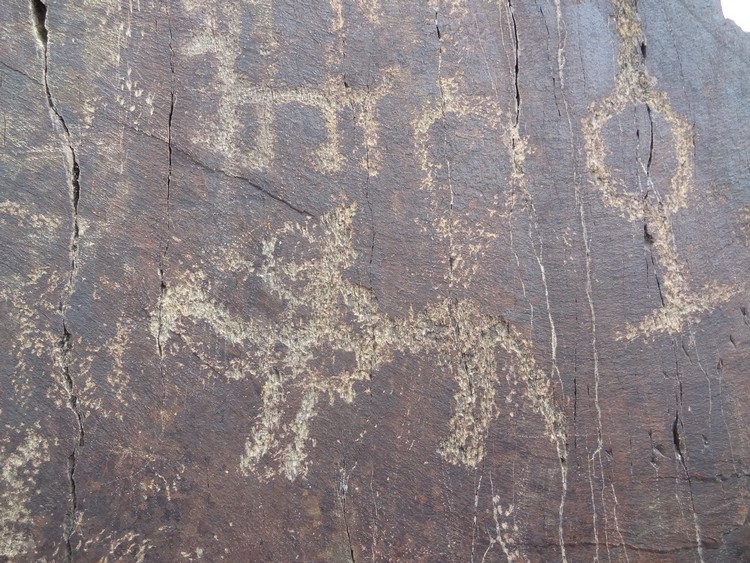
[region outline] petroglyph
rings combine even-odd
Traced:
[[[144,88],[140,87],[137,79],[133,76],[131,67],[127,66],[124,74],[120,79],[120,90],[115,97],[116,101],[121,107],[123,112],[135,114],[132,116],[133,125],[137,126],[141,118],[147,111],[149,116],[154,114],[154,101],[153,94],[144,91]],[[89,121],[93,122],[93,111],[88,117]]]
[[[381,24],[382,7],[380,0],[357,0],[352,4],[359,11],[373,24]],[[331,24],[331,28],[334,33],[338,33],[342,31],[345,23],[344,12],[344,2],[341,0],[329,0],[330,7],[334,15]]]
[[[448,114],[458,117],[474,116],[483,119],[490,130],[497,131],[501,128],[501,111],[498,104],[488,97],[463,94],[459,91],[460,80],[455,77],[438,76],[438,81],[441,93],[441,99],[425,106],[421,114],[412,123],[416,156],[423,174],[421,188],[435,194],[432,203],[435,212],[434,226],[437,233],[449,242],[449,266],[447,278],[451,286],[459,282],[467,288],[478,267],[477,256],[483,251],[487,240],[497,237],[497,234],[486,230],[475,224],[468,225],[453,213],[455,190],[456,186],[452,174],[450,157],[446,154],[444,162],[431,158],[431,151],[436,145],[433,136],[443,137],[442,142],[447,145],[445,126],[438,133],[433,131],[435,124],[444,123]],[[447,194],[448,205],[447,213],[439,213],[441,191]],[[461,235],[470,235],[471,242],[463,245],[459,240]],[[487,214],[491,216],[495,214],[497,201],[489,207]],[[442,183],[438,177],[438,172],[445,169],[446,178]]]
[[[519,35],[512,1],[496,1],[497,7],[510,41],[506,46],[505,33],[500,33],[507,50],[507,62],[514,93],[510,107],[501,108],[497,88],[480,40],[494,97],[467,96],[460,94],[458,85],[463,81],[460,70],[454,77],[446,78],[443,70],[444,62],[450,53],[449,48],[458,46],[457,42],[439,27],[440,4],[435,4],[436,16],[435,24],[439,48],[437,73],[441,99],[439,110],[425,111],[421,119],[414,122],[415,138],[419,139],[437,120],[442,120],[448,197],[448,211],[436,220],[436,231],[449,241],[449,269],[447,278],[450,287],[459,284],[465,288],[469,288],[481,262],[476,257],[484,252],[488,237],[496,236],[494,228],[486,230],[465,224],[463,218],[454,212],[455,188],[462,189],[455,182],[448,149],[450,144],[446,115],[455,114],[459,117],[473,115],[481,117],[490,136],[499,136],[508,153],[511,169],[507,189],[503,190],[505,198],[505,209],[501,214],[507,221],[511,249],[519,269],[519,277],[524,296],[527,297],[524,281],[520,275],[520,260],[513,241],[514,222],[519,215],[514,212],[520,208],[528,219],[527,235],[540,273],[550,331],[551,363],[548,374],[544,376],[545,388],[537,397],[537,404],[541,404],[542,396],[552,397],[556,381],[562,394],[564,387],[557,360],[557,333],[550,301],[550,292],[544,260],[544,243],[534,202],[524,168],[527,156],[532,150],[528,137],[523,134],[521,123],[522,95],[519,87],[520,57]],[[550,425],[554,409],[550,409],[546,417],[549,435],[554,443],[560,468],[561,489],[559,511],[559,534],[562,559],[566,560],[563,532],[563,517],[567,488],[567,433],[562,418]],[[467,31],[473,38],[477,24],[476,18],[463,2],[447,2],[447,12],[452,24],[451,29],[463,31],[463,24],[453,21],[467,19],[468,27]],[[443,168],[417,143],[420,164],[425,174],[422,187],[431,191],[436,189],[436,170]],[[468,368],[457,373],[459,389],[474,388],[473,377]],[[499,199],[497,194],[491,205],[485,205],[489,219],[498,214]],[[534,306],[529,299],[530,316],[533,328]],[[468,254],[462,240],[465,234],[469,241]],[[459,48],[456,53],[459,62],[463,59]],[[438,202],[435,197],[433,207]]]
[[[482,558],[483,563],[496,544],[500,546],[505,556],[509,562],[527,560],[521,551],[519,539],[519,528],[514,514],[515,508],[513,504],[502,507],[500,496],[494,495],[492,499],[493,505],[492,512],[495,525],[495,535],[490,537],[490,542]]]
[[[265,56],[270,54],[276,50],[279,44],[276,35],[273,19],[273,0],[247,0],[250,5],[255,7],[255,12],[251,21],[253,22],[253,35],[259,40],[259,50],[260,54]]]
[[[546,373],[537,367],[527,340],[503,318],[483,314],[473,302],[439,298],[423,311],[395,320],[379,312],[375,293],[346,279],[344,272],[357,258],[351,241],[355,205],[342,205],[323,216],[318,224],[288,224],[262,244],[260,264],[253,265],[253,273],[281,305],[281,312],[271,320],[256,313],[247,321],[210,297],[210,282],[201,272],[191,272],[166,290],[160,318],[154,312],[150,330],[163,349],[183,344],[195,352],[202,350],[200,338],[195,336],[197,325],[208,326],[214,334],[242,349],[242,357],[225,363],[212,358],[210,370],[232,379],[250,376],[263,382],[260,410],[240,463],[241,471],[267,480],[280,472],[290,480],[307,474],[306,449],[314,443],[309,434],[310,424],[327,402],[330,407],[338,400],[353,402],[358,386],[367,381],[397,353],[419,354],[436,360],[439,366],[453,373],[458,386],[454,399],[454,412],[449,424],[449,435],[440,446],[440,454],[451,463],[477,466],[484,457],[484,442],[490,424],[500,413],[494,397],[503,373],[511,398],[518,383],[532,408],[542,417],[548,437],[560,449],[565,439],[563,415],[554,402],[552,384]],[[297,250],[301,245],[308,250],[294,259],[279,258],[276,252],[281,245]]]
[[[687,119],[675,111],[666,93],[657,89],[657,81],[650,73],[645,63],[646,43],[634,0],[614,0],[615,18],[620,41],[620,49],[617,61],[619,66],[612,92],[602,100],[589,105],[589,116],[583,120],[587,166],[593,178],[593,184],[606,205],[615,209],[628,221],[643,221],[645,236],[661,266],[662,278],[660,284],[661,306],[636,325],[628,324],[620,337],[629,340],[642,336],[648,339],[659,332],[680,333],[687,324],[700,321],[700,316],[726,301],[737,292],[736,288],[712,282],[699,291],[691,290],[688,283],[687,266],[678,256],[671,218],[688,204],[688,198],[693,182],[693,167],[694,131]],[[652,114],[659,114],[670,127],[674,143],[676,167],[668,187],[657,186],[651,174],[651,161],[639,163],[645,176],[645,189],[642,183],[637,191],[628,189],[606,164],[607,153],[602,130],[616,114],[621,112],[632,103],[644,105],[653,124]]]
[[[34,538],[26,531],[35,523],[28,508],[32,499],[36,485],[36,478],[41,464],[48,459],[48,442],[29,430],[19,445],[9,452],[4,445],[0,445],[0,457],[2,468],[0,475],[0,500],[4,509],[0,512],[0,556],[12,560],[35,550]]]
[[[431,141],[429,133],[433,125],[445,119],[446,114],[453,114],[459,117],[472,116],[483,118],[492,129],[499,130],[501,125],[502,112],[497,102],[490,98],[485,96],[462,94],[460,90],[460,80],[455,77],[446,77],[440,76],[438,80],[442,99],[426,106],[419,117],[413,121],[414,139],[419,164],[424,173],[421,186],[426,189],[436,189],[435,172],[441,166],[430,158],[430,151]]]
[[[291,88],[260,86],[244,88],[240,96],[239,103],[249,105],[253,108],[257,121],[258,133],[255,140],[256,146],[247,157],[246,164],[262,169],[270,165],[275,155],[277,109],[284,105],[295,104],[316,108],[324,120],[327,140],[314,151],[314,167],[322,172],[335,172],[341,170],[345,163],[345,157],[340,150],[340,111],[350,107],[358,117],[357,121],[363,131],[364,141],[369,153],[370,171],[376,171],[380,156],[377,150],[377,128],[376,109],[377,101],[390,90],[395,71],[385,73],[382,84],[374,88],[361,90],[346,87],[342,78],[337,76],[329,77],[325,85],[314,87],[303,86]],[[366,163],[359,163],[365,168]]]
[[[382,9],[381,0],[357,0],[356,4],[358,8],[372,24],[378,25],[381,24]]]
[[[382,157],[377,149],[378,139],[377,105],[379,100],[390,91],[397,72],[394,68],[383,71],[379,84],[362,88],[351,88],[340,73],[331,73],[323,83],[290,85],[281,83],[278,78],[278,57],[274,58],[278,50],[273,28],[273,7],[270,0],[256,0],[250,3],[258,14],[254,31],[258,36],[261,54],[273,58],[266,67],[266,76],[251,76],[237,69],[236,61],[242,53],[242,5],[238,4],[227,10],[208,9],[202,14],[206,27],[190,41],[185,50],[189,56],[213,55],[217,60],[217,81],[220,94],[218,123],[209,127],[208,140],[212,147],[225,158],[230,168],[264,170],[272,165],[276,157],[276,150],[279,110],[286,106],[296,105],[317,110],[323,122],[326,138],[312,153],[312,166],[321,173],[339,172],[347,162],[341,150],[340,133],[342,112],[349,111],[355,112],[355,122],[362,130],[368,158],[357,163],[372,175],[376,174]],[[334,34],[343,37],[343,16],[341,4],[333,1],[334,19],[331,25]],[[248,149],[240,144],[239,139],[248,137],[242,131],[249,122],[255,127],[254,146]],[[193,140],[201,145],[206,143],[205,133]],[[341,59],[341,41],[337,37],[336,52]],[[220,21],[219,12],[226,17]],[[215,95],[213,90],[205,95]]]

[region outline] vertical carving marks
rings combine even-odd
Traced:
[[[499,414],[494,399],[502,370],[512,395],[514,386],[520,383],[533,410],[542,417],[549,437],[558,443],[564,435],[562,415],[554,404],[548,376],[537,367],[527,341],[504,319],[483,314],[473,302],[439,299],[420,313],[395,320],[379,312],[374,292],[348,281],[343,273],[357,257],[352,244],[352,222],[355,205],[342,205],[323,216],[318,224],[288,224],[263,243],[261,264],[251,266],[252,272],[282,305],[281,312],[269,319],[256,314],[246,321],[212,299],[203,273],[191,272],[167,289],[159,316],[153,313],[151,331],[163,349],[183,344],[203,361],[208,362],[199,340],[191,335],[191,324],[205,323],[215,334],[242,349],[241,358],[225,363],[211,359],[212,370],[234,380],[250,376],[262,384],[261,406],[240,462],[241,471],[267,480],[280,473],[291,480],[305,475],[308,469],[306,450],[315,443],[310,437],[310,425],[320,410],[338,401],[353,402],[358,384],[373,378],[379,367],[392,360],[396,353],[420,354],[455,372],[461,372],[449,437],[440,445],[440,454],[448,461],[476,467],[484,457],[484,442],[490,422]],[[293,261],[276,257],[281,235],[303,242],[307,250]]]
[[[656,79],[650,74],[646,66],[646,48],[645,39],[634,0],[614,0],[615,18],[620,41],[618,60],[619,67],[612,92],[602,100],[591,104],[588,117],[583,120],[587,166],[592,176],[592,182],[606,205],[613,208],[629,221],[644,221],[644,234],[660,263],[662,272],[660,287],[662,305],[636,325],[628,325],[620,336],[628,341],[641,336],[649,338],[660,332],[675,333],[681,332],[686,324],[698,321],[700,314],[710,311],[736,293],[738,289],[716,283],[710,283],[699,291],[691,289],[688,282],[687,266],[678,256],[671,218],[687,204],[693,181],[693,163],[694,131],[688,121],[674,110],[666,93],[657,89]],[[640,186],[639,191],[629,191],[622,181],[616,178],[606,162],[608,152],[604,141],[603,130],[611,119],[630,104],[640,104],[646,108],[653,127],[653,114],[659,114],[669,126],[673,137],[676,166],[668,187],[657,185],[651,174],[651,155],[647,163],[640,163],[646,178],[646,187]]]

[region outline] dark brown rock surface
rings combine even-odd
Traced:
[[[10,0],[0,5],[0,365],[4,384],[0,400],[0,560],[17,561],[507,561],[750,561],[750,37],[722,17],[718,0],[462,0],[429,2],[242,0]]]

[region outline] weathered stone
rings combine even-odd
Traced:
[[[750,560],[750,292],[749,37],[722,17],[718,1],[588,0],[405,2],[246,0],[12,1],[0,7],[2,323],[0,363],[6,383],[0,401],[0,559],[12,561],[333,560],[577,560],[712,561]]]

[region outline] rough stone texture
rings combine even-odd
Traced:
[[[208,0],[10,0],[0,5],[0,245],[0,361],[4,386],[0,401],[0,559],[12,561],[263,561],[524,561],[750,561],[750,133],[750,38],[722,17],[718,0],[461,0],[419,3],[373,0],[215,2]]]

